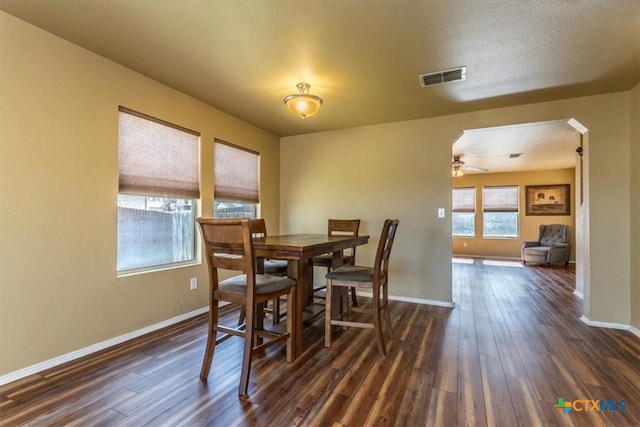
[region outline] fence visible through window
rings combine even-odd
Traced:
[[[256,218],[256,204],[250,203],[229,202],[223,201],[214,201],[214,218],[245,218],[249,219]]]
[[[132,270],[146,268],[151,266],[164,265],[188,261],[195,258],[194,214],[192,210],[191,200],[150,198],[142,196],[133,196],[121,195],[118,210],[118,271]],[[138,206],[132,206],[131,199],[138,200]]]

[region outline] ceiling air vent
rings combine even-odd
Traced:
[[[421,87],[425,87],[437,84],[449,82],[453,81],[466,80],[466,66],[462,66],[454,69],[440,71],[432,73],[419,75],[419,79]]]
[[[522,156],[524,154],[522,153],[512,153],[510,154],[509,154],[508,158],[518,158]]]

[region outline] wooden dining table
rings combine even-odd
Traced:
[[[303,353],[303,315],[305,307],[313,301],[313,269],[312,258],[326,253],[333,253],[332,267],[343,265],[343,250],[368,243],[369,236],[329,236],[325,234],[292,234],[262,237],[253,239],[253,244],[256,257],[276,259],[283,259],[288,261],[288,276],[297,279],[295,310],[288,309],[287,315],[292,317],[293,327],[292,335],[294,344],[292,354],[294,359]]]

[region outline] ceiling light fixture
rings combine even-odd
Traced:
[[[454,165],[452,168],[452,173],[451,171],[452,177],[460,177],[464,175],[464,172],[461,170],[459,165]]]
[[[451,170],[452,177],[460,177],[464,175],[464,173],[461,168],[466,163],[460,160],[460,156],[455,156],[453,157],[452,166],[452,172]]]
[[[294,115],[302,118],[303,119],[312,116],[318,112],[324,101],[320,97],[308,93],[310,86],[308,83],[297,83],[297,86],[299,93],[290,95],[284,98],[284,102],[290,112]]]

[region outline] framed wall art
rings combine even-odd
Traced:
[[[526,215],[571,215],[570,202],[570,184],[558,184],[556,185],[537,185],[525,186],[526,198],[525,203],[526,207],[525,211]]]

